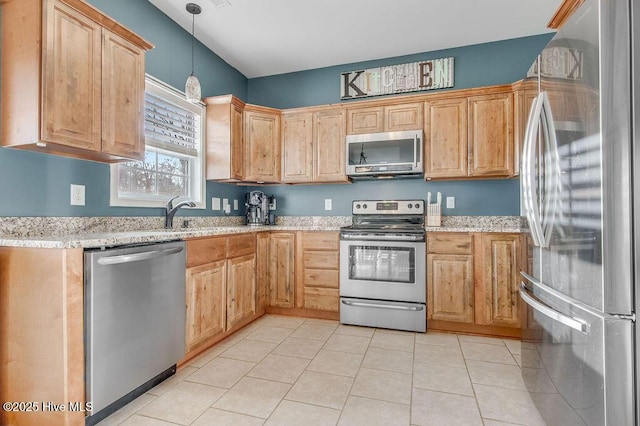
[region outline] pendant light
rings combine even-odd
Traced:
[[[186,82],[185,89],[186,98],[189,102],[196,103],[201,102],[201,88],[200,83],[194,72],[194,62],[195,25],[195,15],[200,14],[201,10],[200,6],[194,3],[189,3],[185,6],[187,11],[192,14],[192,71]]]

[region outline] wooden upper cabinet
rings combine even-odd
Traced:
[[[313,172],[314,182],[347,182],[345,159],[345,135],[346,113],[344,109],[319,111],[314,114],[314,163]]]
[[[468,144],[467,139],[467,98],[455,98],[434,100],[425,102],[424,145],[425,178],[461,178],[468,176],[467,163]]]
[[[244,175],[244,163],[243,126],[244,120],[243,115],[244,103],[231,95],[208,97],[203,100],[206,105],[206,132],[205,136],[206,146],[206,179],[227,182],[243,181]]]
[[[468,98],[468,110],[469,176],[501,176],[506,177],[514,175],[513,130],[513,95],[510,91],[505,93],[473,96]]]
[[[384,114],[383,107],[365,107],[363,108],[359,108],[347,109],[347,134],[354,134],[375,133],[384,131]]]
[[[280,114],[278,110],[251,106],[247,105],[244,114],[244,135],[245,173],[244,180],[256,182],[280,182]]]
[[[422,128],[423,117],[423,109],[421,101],[413,103],[398,104],[382,106],[353,108],[347,109],[347,134],[353,134],[374,133],[388,131],[393,131],[416,130]]]
[[[2,61],[2,145],[60,155],[106,162],[143,158],[144,153],[144,54],[152,45],[81,0],[7,0],[2,2]]]
[[[344,182],[348,181],[345,168],[345,110],[341,109],[286,113],[282,116],[282,182],[287,183]]]
[[[102,29],[100,25],[63,3],[50,1],[45,3],[45,16],[51,16],[45,23],[43,46],[49,47],[43,53],[42,87],[43,97],[42,117],[43,121],[42,138],[43,142],[55,142],[63,145],[97,151],[101,149],[102,79]]]
[[[144,119],[145,67],[144,62],[144,52],[139,48],[122,37],[104,29],[103,44],[103,63],[102,86],[103,92],[102,115],[102,151],[109,154],[131,158],[143,158],[145,150]]]
[[[303,182],[309,182],[313,181],[313,157],[314,153],[313,144],[313,113],[295,113],[293,114],[284,114],[282,118],[282,137],[283,141],[282,152],[282,182],[288,183]]]
[[[422,103],[409,103],[407,104],[403,104],[387,106],[384,109],[385,116],[384,127],[385,131],[393,131],[416,130],[422,128],[423,114],[423,108]]]

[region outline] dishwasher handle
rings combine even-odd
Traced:
[[[101,265],[114,265],[146,260],[167,256],[179,253],[183,251],[183,247],[174,247],[169,249],[155,250],[130,254],[102,257],[97,260],[97,263]]]

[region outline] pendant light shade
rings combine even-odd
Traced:
[[[201,101],[201,88],[200,83],[197,77],[192,73],[187,79],[185,89],[186,98],[189,102],[196,103]]]
[[[185,91],[186,99],[191,102],[196,103],[201,102],[201,88],[200,83],[194,72],[195,64],[194,46],[195,40],[195,15],[201,13],[201,9],[200,6],[194,3],[189,3],[185,6],[187,11],[192,14],[192,70],[190,75],[187,79],[185,86]]]

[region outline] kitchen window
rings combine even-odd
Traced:
[[[205,110],[204,105],[189,103],[183,93],[148,75],[145,80],[145,156],[143,160],[115,164],[111,166],[111,189],[110,206],[146,207],[163,207],[170,198],[177,196],[195,202],[197,208],[205,208],[205,183],[203,178],[204,162],[204,154],[203,150]]]

